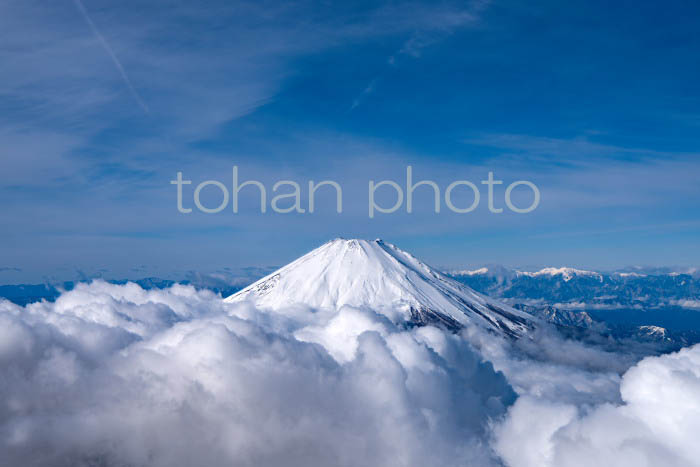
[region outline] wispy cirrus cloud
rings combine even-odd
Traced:
[[[22,270],[21,268],[13,267],[0,267],[0,272],[21,272]]]
[[[431,8],[419,3],[410,3],[399,8],[395,6],[380,10],[381,14],[385,14],[387,9],[392,17],[403,18],[409,28],[409,36],[397,51],[388,57],[384,66],[384,70],[378,72],[352,102],[350,112],[356,108],[376,90],[378,82],[383,81],[388,68],[399,66],[401,56],[416,59],[420,58],[423,50],[440,42],[461,28],[479,25],[480,15],[490,4],[490,0],[476,0],[463,5],[439,5]]]
[[[131,81],[119,59],[90,16],[82,1],[80,0],[74,0],[75,5],[89,27],[93,34],[110,58],[125,84],[140,107],[147,113],[149,112],[148,107],[141,97]]]
[[[463,139],[464,143],[471,146],[492,148],[498,151],[500,157],[505,156],[518,157],[522,164],[526,164],[541,161],[548,161],[554,164],[573,164],[582,166],[598,163],[602,160],[620,160],[632,162],[649,162],[654,160],[683,159],[695,159],[699,154],[689,152],[671,151],[666,151],[641,147],[631,147],[597,141],[601,136],[594,134],[583,134],[569,138],[561,138],[523,134],[484,134]]]

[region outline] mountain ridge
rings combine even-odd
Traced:
[[[427,265],[409,253],[379,239],[373,241],[337,238],[324,244],[240,291],[226,298],[227,302],[251,301],[256,307],[278,311],[299,304],[315,309],[338,310],[346,306],[373,310],[384,315],[393,322],[410,326],[433,324],[455,331],[473,324],[512,337],[520,337],[533,327],[536,320],[532,316],[479,293]]]

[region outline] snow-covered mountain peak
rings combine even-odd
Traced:
[[[554,267],[548,267],[534,272],[518,271],[519,274],[532,277],[543,276],[562,276],[565,281],[569,281],[575,276],[588,276],[595,277],[602,281],[602,274],[592,271],[583,270],[567,267],[556,268]]]
[[[373,241],[340,238],[330,241],[228,298],[227,302],[250,301],[260,308],[283,311],[293,305],[304,305],[313,309],[338,310],[345,306],[372,310],[386,316],[394,322],[412,325],[435,324],[455,330],[465,326],[478,325],[513,336],[521,335],[533,324],[531,316],[480,294],[433,269],[410,254],[379,239]]]
[[[524,277],[560,277],[567,282],[576,276],[581,277],[593,277],[602,280],[603,278],[602,274],[598,272],[567,267],[546,267],[536,271],[528,271],[509,268],[497,265],[489,265],[478,269],[468,270],[454,270],[449,273],[454,276],[491,276],[509,278]]]

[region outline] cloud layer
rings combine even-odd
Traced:
[[[620,388],[623,405],[604,404],[596,407],[578,407],[568,404],[559,404],[533,397],[523,397],[510,409],[508,418],[497,430],[496,449],[506,462],[514,467],[537,466],[582,466],[597,465],[636,466],[683,466],[700,465],[700,448],[695,440],[700,426],[700,345],[673,354],[645,359],[624,374]]]
[[[218,296],[179,285],[163,291],[146,291],[133,284],[117,286],[98,281],[63,294],[54,304],[42,303],[21,308],[4,301],[0,313],[0,362],[3,376],[0,388],[0,457],[4,465],[147,465],[151,466],[230,465],[452,465],[492,463],[488,447],[483,442],[489,418],[501,415],[516,396],[503,377],[476,355],[462,339],[430,329],[401,332],[372,315],[348,309],[348,319],[378,330],[352,334],[337,341],[354,341],[354,353],[332,349],[330,354],[319,344],[297,340],[290,320],[266,315],[245,306],[225,308]],[[318,324],[315,335],[332,334],[334,324]],[[308,311],[298,309],[302,322]],[[340,352],[345,357],[337,361],[332,357]]]
[[[46,466],[333,465],[348,466],[487,465],[691,465],[699,456],[692,437],[697,432],[700,406],[700,347],[665,356],[647,358],[628,370],[635,358],[564,341],[545,331],[514,347],[472,328],[459,337],[430,327],[406,330],[369,311],[346,308],[330,314],[296,307],[281,314],[263,312],[245,304],[227,305],[216,295],[187,286],[147,291],[134,284],[114,285],[99,280],[64,293],[53,303],[42,302],[22,307],[0,301],[0,462],[4,465]]]

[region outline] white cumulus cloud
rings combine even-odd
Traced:
[[[121,286],[97,281],[62,294],[55,303],[35,303],[22,308],[7,302],[0,302],[0,464],[31,466],[205,466],[422,465],[496,465],[486,439],[490,421],[502,416],[516,396],[502,375],[481,359],[462,338],[431,329],[401,330],[374,316],[350,310],[332,319],[296,330],[282,317],[264,314],[246,305],[226,305],[217,295],[183,286],[147,291],[133,284]],[[348,333],[339,333],[337,320],[357,323]],[[296,331],[310,338],[306,341],[295,338]],[[327,344],[335,336],[336,347]]]
[[[513,344],[471,328],[458,336],[432,327],[405,329],[370,311],[346,307],[336,312],[317,312],[299,307],[276,313],[261,311],[247,303],[227,304],[216,294],[179,285],[163,290],[145,290],[134,284],[114,285],[99,280],[62,293],[56,301],[19,306],[0,300],[0,465],[19,466],[329,466],[586,466],[591,465],[676,466],[696,465],[700,455],[694,436],[700,429],[700,347],[646,359],[568,341],[544,330]]]
[[[495,448],[510,467],[582,466],[606,465],[613,466],[685,466],[700,465],[700,446],[697,442],[697,434],[700,430],[700,344],[674,354],[646,358],[625,373],[620,386],[622,404],[602,404],[593,407],[554,403],[550,400],[527,396],[520,398],[510,410],[507,418],[496,430]]]

